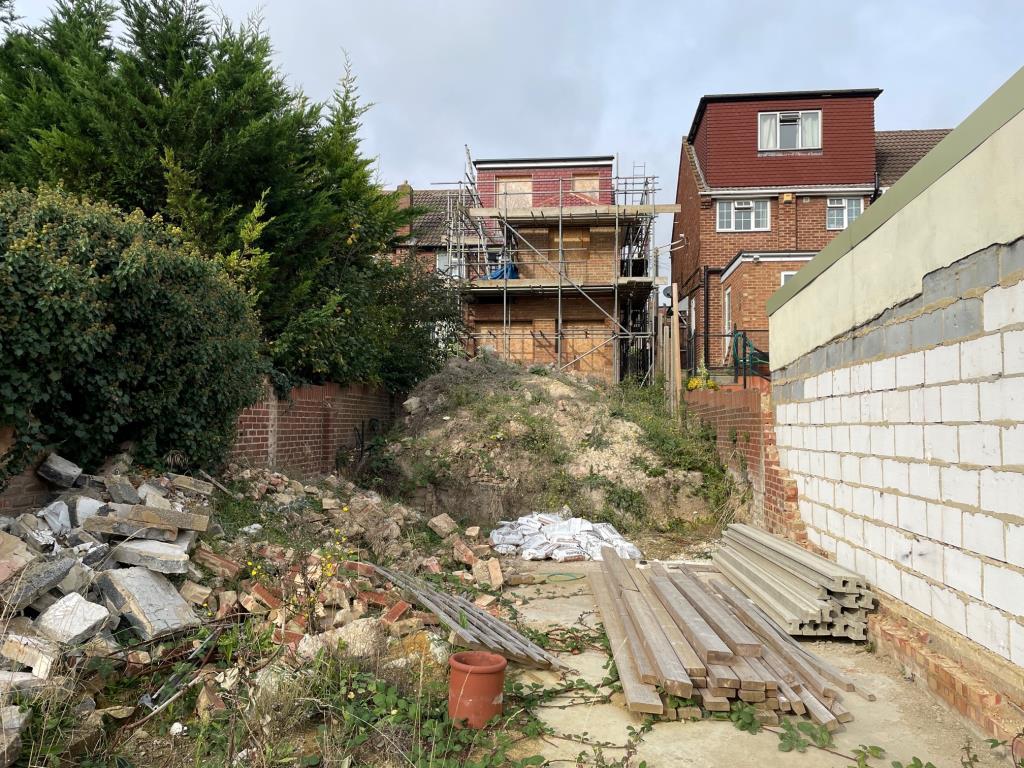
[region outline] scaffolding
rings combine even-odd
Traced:
[[[574,370],[597,374],[615,382],[630,377],[647,382],[654,372],[658,271],[658,258],[653,239],[657,214],[675,211],[675,206],[656,205],[657,179],[636,165],[632,174],[588,177],[533,179],[526,189],[496,177],[480,183],[467,147],[464,176],[448,190],[446,216],[449,273],[465,283],[464,299],[472,328],[467,347],[472,355],[486,348],[507,359],[553,365],[559,370]],[[512,310],[525,297],[544,297],[554,305],[551,320],[534,318],[530,326]],[[492,310],[500,303],[500,319],[483,322],[473,314],[484,307]],[[579,322],[583,306],[591,322]]]

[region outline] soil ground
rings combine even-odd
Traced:
[[[915,681],[906,679],[893,660],[870,653],[864,645],[837,641],[808,643],[810,648],[845,672],[859,684],[877,695],[874,703],[850,693],[843,700],[855,719],[835,734],[836,750],[848,756],[859,744],[876,745],[886,749],[886,758],[871,761],[873,765],[887,766],[896,759],[908,765],[914,756],[939,768],[959,768],[963,747],[969,740],[979,756],[978,767],[1006,764],[966,722],[937,703]],[[753,736],[740,731],[727,721],[706,720],[697,722],[659,722],[642,738],[630,766],[645,761],[648,768],[669,768],[673,766],[741,767],[802,766],[845,768],[854,764],[854,759],[810,748],[803,754],[779,752],[777,734],[765,731]],[[630,728],[639,728],[643,720],[615,703],[590,703],[566,707],[557,700],[540,710],[540,717],[557,732],[570,738],[548,738],[522,745],[522,754],[542,754],[554,765],[576,765],[576,756],[589,747],[580,741],[597,740],[620,745],[602,749],[606,761],[622,759]],[[591,628],[600,623],[586,577],[572,581],[526,586],[510,590],[526,602],[520,609],[522,622],[538,630],[582,623]],[[590,683],[599,684],[606,675],[607,653],[589,650],[577,655],[563,654],[565,663]],[[540,562],[527,564],[533,572],[586,574],[600,567],[596,562],[569,563]],[[558,679],[554,672],[526,670],[516,673],[524,683],[535,682],[551,685]]]

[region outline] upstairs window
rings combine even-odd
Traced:
[[[579,196],[595,201],[598,199],[599,187],[600,181],[598,175],[574,175],[571,180],[571,188],[572,192]]]
[[[863,211],[863,198],[827,198],[827,204],[826,225],[828,230],[842,230],[848,227]]]
[[[807,111],[772,112],[758,113],[758,151],[821,149],[821,110],[809,110]]]
[[[719,200],[717,204],[717,215],[716,230],[721,231],[766,231],[770,229],[768,200]]]

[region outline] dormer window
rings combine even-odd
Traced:
[[[758,114],[758,151],[796,150],[821,149],[821,110],[807,110],[805,111],[763,112]]]

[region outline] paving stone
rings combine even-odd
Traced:
[[[61,534],[68,532],[71,528],[71,517],[69,507],[64,501],[59,500],[53,502],[37,512],[37,517],[41,518],[49,527],[54,533]]]
[[[52,452],[38,468],[37,474],[49,482],[60,487],[71,488],[82,473],[82,469],[70,461]]]
[[[184,475],[176,474],[168,474],[168,477],[175,488],[200,494],[201,495],[208,496],[212,494],[215,488],[213,484]]]
[[[142,500],[136,489],[126,477],[119,475],[111,475],[104,478],[108,493],[112,502],[118,504],[129,504],[131,505],[140,504]]]
[[[207,530],[209,523],[209,516],[183,511],[178,511],[172,508],[166,509],[143,505],[112,504],[108,506],[111,515],[121,519],[132,520],[137,522],[181,529],[193,530],[202,532]]]
[[[131,565],[142,566],[161,573],[179,574],[187,572],[189,557],[173,543],[150,540],[132,540],[120,543],[113,547],[110,553],[111,558],[117,562]]]
[[[0,584],[4,583],[36,559],[37,557],[21,539],[8,533],[0,531]]]
[[[78,645],[94,635],[111,617],[105,606],[90,602],[77,593],[73,592],[64,597],[38,616],[33,626],[43,636],[55,642],[68,645]]]
[[[24,634],[9,633],[0,647],[0,655],[17,663],[30,668],[33,675],[42,679],[48,679],[51,675],[54,666],[60,658],[60,652],[57,646],[45,638]]]
[[[0,596],[0,601],[4,602],[9,610],[20,611],[29,605],[42,595],[57,586],[67,575],[76,561],[74,558],[67,557],[50,560],[37,560],[25,567],[17,577],[6,582]]]
[[[128,619],[141,639],[148,640],[200,626],[202,622],[166,577],[142,567],[106,571],[99,575],[97,581],[104,595],[108,597],[119,613]]]
[[[441,537],[446,538],[458,530],[458,526],[454,520],[445,512],[432,518],[428,522],[428,527]]]
[[[111,515],[98,515],[86,520],[83,526],[90,533],[128,537],[135,539],[149,539],[166,542],[174,542],[179,534],[177,528],[122,519]]]

